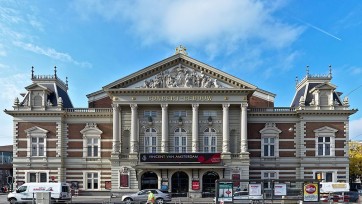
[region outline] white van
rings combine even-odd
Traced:
[[[11,203],[16,203],[27,202],[31,201],[36,198],[36,193],[39,192],[50,192],[51,194],[51,199],[56,202],[67,202],[71,200],[71,196],[70,185],[66,183],[25,183],[13,192],[9,193],[8,196],[8,201]]]

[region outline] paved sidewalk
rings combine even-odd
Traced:
[[[78,196],[72,198],[72,203],[74,204],[83,203],[90,203],[95,204],[97,203],[102,204],[115,203],[119,204],[123,203],[121,200],[121,198],[111,198],[108,196]],[[180,197],[178,198],[172,198],[172,201],[167,203],[175,204],[179,204],[181,203],[188,204],[193,204],[191,203],[198,204],[213,204],[213,199],[211,198],[194,198]]]

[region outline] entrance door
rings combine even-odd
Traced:
[[[172,175],[171,181],[172,183],[172,196],[175,197],[187,197],[188,192],[189,190],[188,188],[189,184],[189,180],[188,176],[185,172],[179,171]]]
[[[204,174],[202,178],[202,197],[215,197],[215,182],[218,178],[219,180],[219,175],[215,172],[209,171]]]
[[[141,190],[144,189],[158,189],[158,178],[156,173],[152,172],[146,172],[142,175],[141,182]]]

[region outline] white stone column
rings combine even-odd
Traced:
[[[223,140],[222,153],[230,153],[229,148],[229,108],[230,104],[225,104],[221,105],[223,106]]]
[[[192,152],[197,152],[199,151],[198,142],[198,110],[199,104],[192,104]]]
[[[161,104],[162,112],[162,133],[161,148],[161,152],[164,153],[168,152],[169,151],[168,148],[168,104]]]
[[[120,150],[119,143],[120,145],[119,136],[119,105],[117,104],[112,104],[113,112],[113,133],[112,154],[116,154],[120,152]]]
[[[137,104],[132,104],[130,105],[131,109],[131,130],[130,147],[130,153],[136,153],[138,152],[138,148],[137,131],[138,126],[137,123],[137,117],[138,113],[137,108]]]
[[[242,103],[241,106],[241,153],[245,153],[248,152],[247,137],[247,110],[248,104],[246,103]]]

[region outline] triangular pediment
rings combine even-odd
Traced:
[[[339,130],[326,126],[320,128],[313,131],[316,133],[334,133],[338,131]]]
[[[322,83],[314,87],[314,88],[310,90],[311,93],[315,91],[316,90],[335,90],[336,88],[337,87],[332,84],[327,82],[323,83]]]
[[[33,134],[31,135],[35,134],[37,135],[40,134],[47,134],[49,131],[39,127],[35,126],[33,127],[32,127],[28,129],[27,129],[24,131],[28,134]]]
[[[177,54],[145,68],[141,70],[114,82],[104,87],[103,90],[126,89],[140,89],[144,88],[148,89],[181,88],[210,88],[243,89],[255,90],[257,87],[240,79],[192,58],[183,54]]]
[[[84,135],[82,136],[98,136],[102,134],[104,132],[100,130],[95,123],[87,123],[84,129],[83,129],[79,132]]]
[[[42,85],[38,84],[32,84],[24,88],[29,91],[31,90],[34,91],[38,90],[42,91],[46,90],[47,91],[52,91],[50,90],[46,87]]]

